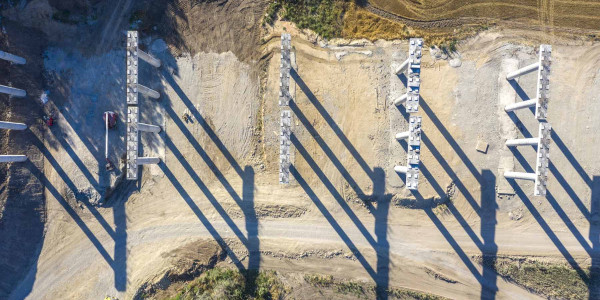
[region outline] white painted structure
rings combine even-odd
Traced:
[[[548,106],[550,82],[549,80],[550,74],[552,46],[548,45],[540,45],[539,52],[539,58],[538,62],[522,68],[507,75],[507,80],[512,80],[518,77],[538,70],[538,75],[536,99],[524,101],[505,106],[505,111],[508,112],[529,107],[535,106],[535,116],[540,121],[545,121],[547,117],[547,112]]]

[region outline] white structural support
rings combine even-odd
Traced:
[[[291,140],[291,128],[292,120],[291,111],[285,110],[281,112],[281,118],[280,149],[279,180],[280,184],[289,184],[290,171],[289,170],[291,162],[290,152]]]
[[[156,91],[138,83],[136,87],[137,92],[138,92],[148,97],[156,99],[160,98],[160,93]]]
[[[504,177],[506,178],[515,179],[528,180],[535,181],[537,177],[535,173],[515,172],[504,172]]]
[[[6,86],[2,85],[0,85],[0,93],[7,94],[17,97],[26,97],[27,94],[25,90],[20,89]]]
[[[409,55],[407,60],[405,61],[397,68],[393,72],[397,75],[407,70],[407,85],[406,94],[395,99],[393,103],[397,106],[404,103],[405,107],[407,113],[414,113],[418,111],[421,80],[420,81],[421,62],[423,42],[422,38],[411,38],[409,42]]]
[[[509,146],[537,145],[537,153],[535,173],[509,172],[505,172],[504,175],[507,178],[529,180],[535,181],[534,191],[534,195],[539,196],[545,196],[547,190],[548,168],[550,159],[549,154],[549,150],[551,138],[551,126],[547,123],[539,123],[538,138],[517,139],[513,140],[507,140],[506,145]]]
[[[552,46],[548,45],[540,45],[539,52],[539,58],[538,62],[520,69],[507,75],[507,80],[512,80],[520,76],[533,72],[537,70],[538,75],[537,86],[536,99],[529,100],[513,104],[508,105],[504,108],[507,112],[529,107],[536,106],[535,115],[538,120],[545,121],[547,117],[550,83],[549,79],[550,75]]]
[[[529,107],[536,106],[537,102],[536,98],[531,100],[528,100],[519,102],[505,106],[505,108],[504,108],[506,112],[514,111],[520,109]]]
[[[137,50],[138,46],[138,35],[137,31],[128,31],[127,36],[127,105],[138,105],[138,94],[137,90],[138,84],[138,54]]]
[[[505,145],[509,147],[518,146],[531,146],[538,145],[540,139],[538,138],[526,138],[522,139],[510,139],[506,141]]]
[[[138,83],[138,68],[139,58],[157,68],[161,66],[161,61],[138,48],[139,44],[138,31],[128,31],[127,35],[127,122],[126,143],[127,151],[126,178],[129,180],[138,180],[138,166],[146,164],[158,164],[161,160],[157,157],[138,157],[139,153],[139,131],[157,133],[161,132],[161,127],[155,125],[139,123],[138,92],[142,94],[155,99],[160,98],[160,93],[156,91]]]
[[[396,75],[399,75],[405,71],[409,64],[410,58],[406,59],[394,72]]]
[[[407,95],[406,93],[401,95],[400,96],[393,100],[394,105],[398,106],[406,101],[408,97],[408,93]]]
[[[10,122],[0,121],[0,129],[17,130],[23,130],[27,129],[27,125],[22,123],[16,123]]]
[[[137,160],[137,164],[139,165],[158,164],[161,162],[161,159],[157,157],[138,157]]]
[[[127,109],[127,128],[126,137],[127,159],[127,172],[126,172],[128,180],[136,180],[138,176],[138,161],[137,163],[138,155],[139,140],[138,127],[138,123],[139,111],[137,106],[129,106]]]
[[[27,160],[27,156],[25,155],[0,155],[0,163],[19,162],[23,162]]]
[[[159,133],[161,132],[161,128],[160,126],[142,123],[138,123],[137,126],[138,131],[146,132]]]
[[[550,124],[546,123],[540,123],[538,132],[539,140],[537,152],[536,165],[535,172],[536,170],[536,177],[534,191],[534,195],[539,196],[545,196],[547,191],[548,169],[549,164],[550,160],[549,152],[551,140],[551,128]]]
[[[291,35],[287,33],[283,33],[281,36],[281,52],[280,75],[280,80],[279,103],[280,106],[288,106],[290,101],[291,97],[289,90],[290,84],[291,56]]]
[[[512,80],[523,75],[533,72],[538,70],[540,65],[538,61],[537,63],[532,64],[522,68],[516,71],[507,74],[506,79],[508,80]]]
[[[412,116],[409,119],[409,130],[407,131],[396,134],[396,140],[407,140],[408,147],[407,152],[407,166],[395,166],[394,170],[399,173],[406,174],[406,185],[407,189],[414,190],[418,190],[420,156],[421,134],[421,127],[422,117]]]
[[[137,53],[138,57],[154,67],[158,68],[161,66],[161,62],[160,60],[145,52],[139,49],[137,49]]]
[[[394,171],[395,171],[399,173],[405,174],[407,173],[409,168],[406,166],[396,166],[394,167]]]
[[[0,51],[0,59],[4,60],[9,61],[16,64],[26,64],[26,62],[25,58],[20,57],[3,51]]]

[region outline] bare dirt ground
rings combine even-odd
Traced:
[[[213,2],[184,6],[174,20],[143,30],[143,46],[164,62],[160,70],[144,67],[142,79],[161,91],[161,101],[142,100],[142,120],[163,126],[161,135],[143,137],[144,153],[161,156],[161,165],[144,167],[140,181],[120,185],[101,208],[90,204],[103,187],[101,178],[113,178],[102,170],[103,131],[97,132],[96,116],[107,107],[124,112],[120,63],[124,57],[119,30],[108,31],[100,48],[72,50],[61,41],[52,42],[44,57],[45,74],[51,75],[52,102],[61,116],[56,128],[44,133],[43,168],[32,168],[45,185],[46,221],[43,245],[23,280],[2,287],[14,299],[93,299],[110,295],[129,300],[151,285],[165,286],[165,274],[181,261],[186,271],[196,252],[201,266],[210,265],[212,255],[227,254],[222,264],[241,269],[267,269],[289,274],[317,273],[378,284],[379,293],[390,287],[403,287],[455,299],[496,297],[502,299],[541,297],[481,266],[475,258],[520,255],[567,263],[580,270],[597,261],[600,170],[593,145],[600,143],[597,101],[599,44],[557,38],[553,43],[553,71],[549,121],[554,128],[548,197],[532,197],[532,184],[502,181],[501,159],[516,170],[531,171],[536,152],[528,147],[512,153],[503,147],[505,137],[536,135],[538,125],[529,109],[507,116],[502,109],[505,102],[535,97],[535,76],[524,77],[511,85],[503,79],[506,72],[537,60],[536,45],[548,37],[532,31],[489,30],[461,43],[452,58],[431,49],[424,52],[420,113],[424,127],[420,193],[408,194],[392,166],[406,160],[402,145],[393,140],[394,133],[407,127],[404,111],[391,105],[391,97],[402,91],[403,77],[391,76],[390,65],[406,58],[407,46],[404,41],[345,43],[351,46],[317,45],[289,24],[277,24],[274,32],[265,32],[265,43],[259,46],[260,32],[251,26],[262,14],[261,6],[243,2]],[[284,25],[291,33],[295,56],[293,116],[294,182],[286,188],[278,184],[279,122],[280,110],[276,102],[279,85],[279,33]],[[123,30],[128,26],[122,7],[135,11],[140,7],[122,1],[102,13],[116,18],[101,19],[94,29],[102,33],[116,21]],[[210,31],[192,22],[209,12],[226,19]],[[180,21],[187,26],[179,42],[165,34]],[[491,144],[486,154],[474,150],[478,139]],[[122,143],[116,131],[113,138],[115,161]],[[164,6],[167,16],[183,6]],[[184,111],[193,116],[188,123],[181,118]],[[211,241],[217,241],[221,248],[211,248]],[[239,42],[237,32],[248,32]],[[502,188],[506,194],[499,196],[495,190]]]

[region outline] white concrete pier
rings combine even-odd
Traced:
[[[147,53],[143,51],[138,49],[137,51],[138,57],[146,62],[151,65],[157,68],[160,68],[161,64],[161,61],[158,59]]]
[[[512,80],[523,75],[533,72],[538,70],[540,66],[539,62],[532,64],[515,71],[508,74],[507,73],[506,79],[508,80]]]
[[[27,160],[27,156],[23,155],[0,155],[0,163],[17,162],[23,162]]]
[[[534,106],[537,104],[537,100],[535,99],[531,99],[533,100],[528,100],[519,102],[505,106],[504,110],[507,112],[514,111],[516,110]]]
[[[160,93],[156,91],[138,83],[136,86],[138,92],[148,97],[156,99],[160,98]]]
[[[393,72],[397,75],[398,75],[404,72],[407,68],[409,64],[410,58],[408,58]]]
[[[516,179],[528,180],[535,181],[537,177],[538,176],[534,173],[516,172],[504,172],[504,176],[505,178]]]
[[[406,166],[395,166],[394,169],[395,172],[405,174],[408,172],[408,167]]]
[[[9,61],[16,64],[26,64],[26,60],[23,58],[3,51],[0,51],[0,59],[4,60]]]
[[[137,160],[137,164],[140,165],[155,164],[159,164],[161,161],[161,159],[157,157],[138,157]]]
[[[155,133],[159,133],[161,132],[161,128],[160,126],[142,123],[138,123],[137,125],[138,131],[149,132]]]
[[[17,97],[25,97],[27,94],[25,90],[14,88],[2,85],[0,85],[0,93],[8,94]]]
[[[506,141],[505,145],[509,147],[520,146],[537,146],[540,140],[539,138],[524,138],[522,139],[510,139]]]
[[[16,123],[10,122],[0,121],[0,129],[20,130],[24,130],[27,129],[27,125],[22,123]]]
[[[405,102],[406,102],[407,98],[408,98],[408,94],[406,93],[398,97],[393,101],[394,105],[398,106]]]

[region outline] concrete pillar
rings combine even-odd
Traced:
[[[523,101],[512,104],[505,106],[505,111],[508,112],[520,109],[529,107],[536,106],[537,101],[536,99],[532,99],[532,100]]]
[[[535,145],[537,146],[540,140],[538,139],[540,138],[526,138],[522,139],[510,139],[506,141],[505,145],[509,147],[514,146],[522,146]]]
[[[23,155],[0,155],[0,163],[17,162],[23,162],[27,160],[27,156]]]
[[[26,62],[27,61],[23,58],[6,52],[0,51],[0,59],[6,60],[16,64],[25,64]]]
[[[27,129],[27,125],[22,123],[17,123],[0,121],[0,129],[22,130],[23,130]]]
[[[398,75],[405,71],[407,68],[409,64],[409,59],[407,59],[395,70],[395,74]]]
[[[505,178],[518,179],[535,181],[537,177],[538,176],[534,173],[514,172],[504,172],[504,176]]]
[[[394,169],[395,172],[400,173],[406,174],[408,171],[408,167],[406,166],[395,166]]]
[[[156,99],[160,98],[160,93],[143,85],[139,84],[137,84],[137,88],[138,92],[143,94],[149,97]]]
[[[2,85],[0,85],[0,93],[2,93],[12,95],[18,97],[25,97],[26,95],[26,91],[19,89],[6,86]]]
[[[144,52],[144,51],[138,49],[138,57],[151,65],[157,68],[159,68],[161,65],[161,61],[158,59],[149,54]]]
[[[410,131],[405,131],[407,132],[401,132],[396,134],[395,138],[398,140],[400,140],[407,139],[410,135]]]
[[[159,164],[161,160],[157,157],[138,157],[137,159],[137,163],[138,165],[155,164]]]
[[[158,133],[161,131],[161,127],[160,126],[142,123],[138,123],[137,126],[139,131],[148,132]]]
[[[512,80],[523,75],[533,72],[539,69],[540,63],[538,62],[533,64],[532,64],[522,68],[516,71],[507,74],[506,79],[508,80]]]
[[[394,100],[394,105],[398,106],[405,102],[406,102],[407,98],[408,97],[406,93],[398,97]]]

